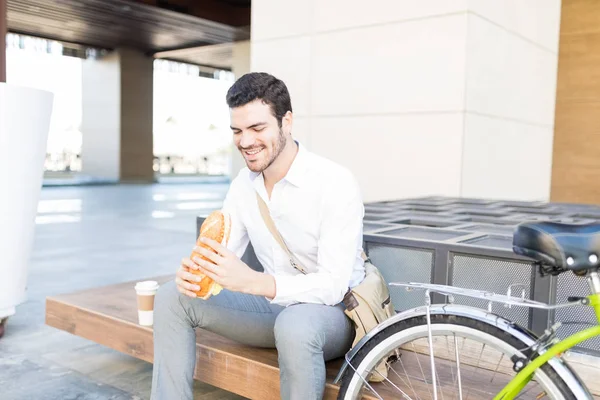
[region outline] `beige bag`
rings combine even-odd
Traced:
[[[366,275],[362,282],[355,287],[348,290],[343,300],[346,307],[345,313],[354,323],[356,332],[353,347],[372,329],[380,323],[394,315],[395,311],[390,295],[388,286],[378,269],[374,266],[363,251],[362,256],[365,262]],[[306,275],[306,270],[289,250],[271,218],[267,205],[257,192],[257,198],[261,214],[268,228],[276,240],[288,255],[291,266]],[[386,358],[376,368],[369,380],[373,382],[380,382],[387,378]]]
[[[352,346],[354,347],[366,334],[379,324],[395,314],[395,310],[390,297],[389,288],[387,284],[377,268],[370,261],[363,252],[363,258],[365,261],[366,276],[361,283],[348,291],[344,297],[344,303],[346,307],[345,314],[354,321],[356,331],[356,335]],[[386,363],[387,359],[382,360],[370,377],[368,381],[375,382],[380,382],[386,379],[388,370]]]

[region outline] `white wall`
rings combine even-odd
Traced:
[[[467,46],[466,99],[466,118],[464,139],[461,195],[469,197],[507,198],[529,200],[549,200],[550,192],[554,114],[558,53],[560,0],[512,0],[499,2],[494,0],[470,0],[469,4]]]
[[[118,52],[112,52],[100,60],[88,59],[82,63],[82,155],[82,172],[88,175],[109,180],[119,180],[120,174],[121,89],[120,85],[121,79],[120,59]]]
[[[286,82],[291,93],[295,117],[294,135],[313,151],[346,165],[355,173],[361,184],[365,201],[372,201],[434,194],[456,196],[544,199],[549,197],[560,0],[514,0],[499,2],[495,0],[375,0],[368,2],[353,0],[254,0],[252,6],[251,70],[270,72]]]
[[[233,43],[232,66],[232,71],[234,74],[236,79],[251,71],[250,63],[251,57],[251,46],[250,41],[241,41]],[[232,147],[231,168],[231,172],[230,176],[232,179],[236,177],[241,169],[246,165],[244,159],[234,144]]]
[[[136,50],[120,48],[99,59],[87,59],[82,64],[82,172],[93,177],[125,182],[150,182],[154,181],[153,162],[153,59]]]

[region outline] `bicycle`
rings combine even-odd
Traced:
[[[335,381],[341,384],[338,399],[353,400],[364,395],[379,399],[396,398],[410,399],[431,398],[437,400],[479,398],[505,400],[516,398],[592,399],[591,393],[563,358],[563,353],[588,339],[600,335],[600,223],[585,225],[572,225],[550,222],[527,223],[517,225],[513,237],[513,251],[532,260],[541,275],[556,275],[569,271],[587,279],[591,294],[586,297],[574,297],[564,304],[550,305],[525,298],[524,290],[520,297],[512,296],[510,286],[506,295],[436,284],[393,282],[389,285],[424,291],[425,305],[399,313],[376,327],[346,354],[344,363]],[[557,323],[539,336],[492,312],[492,303],[503,303],[506,307],[521,306],[550,310],[581,305],[592,306],[599,324],[580,331],[562,340],[556,338]],[[488,300],[488,310],[454,304],[454,298],[458,295]],[[446,297],[448,303],[431,305],[430,294],[436,292]],[[375,367],[385,360],[388,367],[388,376],[376,376]]]

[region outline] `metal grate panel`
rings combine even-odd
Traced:
[[[562,339],[581,330],[597,324],[597,321],[593,309],[587,306],[582,306],[555,310],[555,322],[560,321],[563,325],[557,330],[557,336]],[[556,278],[557,282],[556,293],[556,303],[566,303],[569,296],[586,296],[591,292],[584,277],[579,277],[570,272],[566,272],[561,274]],[[580,344],[578,348],[587,351],[591,350],[600,354],[600,337],[594,337]]]
[[[446,230],[435,230],[434,228],[416,227],[409,227],[402,229],[395,229],[379,233],[386,235],[401,238],[420,239],[442,241],[462,236],[466,234],[466,232],[462,232]]]
[[[371,221],[386,220],[392,218],[396,217],[395,216],[394,214],[371,214],[367,213],[366,215],[365,213],[364,220],[367,221]]]
[[[433,251],[429,250],[400,247],[369,242],[366,244],[368,254],[373,264],[378,267],[386,282],[415,282],[428,283],[432,282]],[[391,298],[396,310],[405,310],[424,305],[424,296],[422,292],[418,291],[408,292],[403,288],[391,286],[390,289]]]
[[[495,235],[487,235],[473,239],[466,240],[460,243],[466,243],[481,246],[511,250],[512,246],[513,238],[509,236]]]
[[[483,224],[476,224],[478,225],[473,225],[465,227],[461,227],[460,229],[463,230],[481,232],[492,233],[506,235],[512,235],[514,231],[514,227],[505,225]]]
[[[532,286],[532,264],[520,263],[511,260],[507,260],[451,254],[452,267],[451,284],[457,287],[489,291],[502,294],[506,293],[509,286],[517,283],[524,284],[526,298],[531,298]],[[519,324],[524,327],[529,328],[529,309],[524,307],[516,307],[508,308],[501,304],[494,304],[492,310],[495,313]],[[462,296],[456,296],[456,303],[487,309],[487,302],[483,300],[470,298]],[[521,291],[520,287],[515,287],[512,292],[512,296],[521,296]]]
[[[368,232],[380,229],[392,227],[394,225],[385,223],[372,222],[366,221],[367,222],[363,222],[363,233],[368,233]]]
[[[394,220],[390,223],[398,224],[419,226],[430,227],[448,227],[458,225],[460,222],[453,220],[438,219],[428,218],[405,218],[407,219]]]

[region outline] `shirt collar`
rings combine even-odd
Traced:
[[[298,151],[286,175],[283,179],[298,187],[302,186],[305,181],[306,177],[306,170],[308,166],[308,160],[309,152],[299,141],[295,141],[298,145]],[[249,171],[249,176],[251,181],[255,181],[255,180],[260,174],[262,179],[262,174],[258,172]]]

